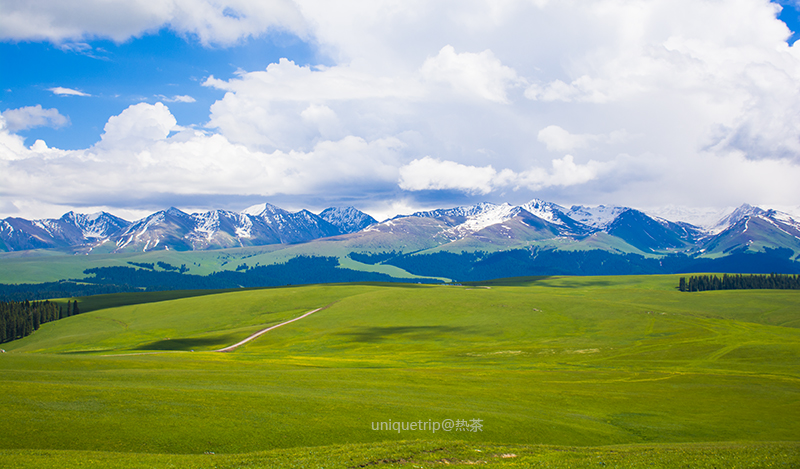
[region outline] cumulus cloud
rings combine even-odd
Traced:
[[[13,132],[12,118],[4,118],[1,174],[16,170],[16,181],[41,181],[80,169],[104,181],[92,194],[117,190],[105,181],[127,180],[140,191],[304,194],[313,197],[358,186],[366,198],[389,197],[406,207],[429,191],[457,192],[471,199],[518,202],[534,195],[564,203],[693,204],[737,205],[743,202],[797,205],[800,159],[800,46],[788,46],[789,30],[777,17],[779,6],[764,0],[699,1],[695,0],[606,1],[564,2],[519,0],[454,2],[421,0],[360,0],[343,3],[319,0],[257,2],[242,0],[177,0],[109,6],[93,0],[69,2],[1,0],[0,30],[6,39],[68,41],[79,51],[92,36],[122,41],[166,27],[209,44],[228,44],[278,28],[301,36],[328,65],[308,65],[285,58],[260,70],[242,70],[231,77],[209,76],[203,84],[225,94],[211,106],[207,132],[181,129],[165,105],[137,105],[110,119],[99,144],[84,150],[68,153],[38,142],[27,148]],[[52,88],[56,94],[88,95],[78,90]],[[180,96],[162,98],[162,102],[185,102]]]
[[[202,0],[171,0],[155,2],[112,2],[93,0],[66,2],[55,0],[28,0],[24,1],[2,0],[3,14],[0,18],[0,39],[20,41],[43,40],[59,43],[94,38],[109,38],[119,43],[166,26],[180,34],[196,36],[203,44],[229,45],[247,37],[260,35],[272,30],[282,30],[304,35],[307,27],[298,5],[290,0],[228,0],[224,1]]]
[[[518,178],[521,183],[526,185],[533,190],[538,190],[546,187],[555,186],[561,186],[565,187],[583,184],[595,179],[602,173],[611,169],[614,163],[602,163],[592,160],[583,165],[575,164],[573,155],[567,155],[560,159],[556,159],[552,160],[552,170],[548,171],[538,168],[531,169],[521,174]]]
[[[506,90],[510,85],[518,84],[523,81],[512,68],[504,65],[488,49],[480,53],[472,53],[466,52],[458,54],[452,46],[448,45],[440,50],[437,56],[428,58],[421,67],[422,76],[427,80],[446,84],[450,86],[455,92],[500,103],[508,103]]]
[[[103,201],[113,200],[122,203],[161,194],[195,195],[200,194],[257,194],[265,196],[280,194],[334,193],[355,188],[371,191],[378,187],[392,187],[397,179],[397,151],[403,146],[402,142],[389,138],[370,141],[355,137],[346,137],[336,141],[322,141],[306,152],[290,151],[259,152],[231,142],[221,135],[185,129],[170,135],[175,126],[175,119],[164,104],[139,103],[110,118],[100,142],[88,149],[69,151],[50,148],[41,140],[26,148],[22,138],[9,132],[3,118],[0,133],[0,186],[13,197],[52,203],[83,205],[102,205]]]
[[[497,172],[492,166],[478,167],[465,165],[450,161],[443,161],[427,156],[421,159],[416,159],[399,169],[400,175],[399,186],[403,189],[412,191],[429,190],[458,190],[470,193],[487,194],[493,190],[493,182],[497,176]]]
[[[304,122],[313,126],[316,126],[321,136],[327,139],[335,138],[343,133],[343,129],[342,124],[335,112],[329,107],[325,105],[311,104],[299,114]]]
[[[267,151],[277,149],[288,151],[294,149],[307,150],[322,139],[336,138],[348,133],[372,140],[393,135],[392,131],[366,131],[388,121],[390,126],[395,119],[399,103],[414,103],[424,100],[426,91],[419,81],[411,77],[384,77],[362,69],[357,65],[343,65],[331,67],[300,66],[287,59],[282,59],[277,63],[270,64],[264,71],[243,72],[233,79],[225,80],[209,77],[203,85],[226,91],[225,96],[212,105],[208,126],[217,129],[231,141],[247,145],[251,148]]]
[[[48,109],[43,109],[41,105],[36,105],[3,111],[2,115],[5,121],[6,128],[12,132],[43,126],[59,128],[69,125],[69,119],[65,116],[61,115],[58,110],[54,108]]]
[[[140,103],[126,108],[120,115],[110,117],[104,128],[104,132],[98,145],[102,148],[125,151],[146,146],[153,142],[164,140],[177,125],[177,121],[164,104],[160,103],[153,105],[145,103]]]
[[[590,161],[583,165],[575,164],[573,156],[567,155],[561,159],[552,160],[552,170],[536,167],[519,172],[515,172],[509,169],[504,169],[498,172],[491,165],[480,167],[465,165],[450,161],[444,161],[427,156],[421,159],[416,159],[399,169],[400,176],[399,185],[402,189],[410,191],[435,190],[454,190],[472,194],[487,194],[496,190],[509,188],[518,189],[522,187],[532,190],[538,190],[552,186],[571,186],[586,183],[596,178],[603,172],[608,170],[610,165],[594,161]]]
[[[403,98],[412,99],[421,96],[422,90],[412,81],[401,78],[384,77],[362,70],[356,65],[341,65],[332,67],[318,66],[300,66],[283,57],[279,62],[270,64],[264,71],[242,72],[237,78],[226,80],[217,79],[213,75],[206,79],[203,85],[234,93],[245,94],[255,99],[275,101],[305,101],[352,100],[374,98]]]

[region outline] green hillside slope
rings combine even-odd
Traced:
[[[679,293],[675,276],[635,277],[549,277],[469,286],[331,285],[242,291],[101,309],[45,325],[32,336],[7,344],[0,358],[0,460],[19,461],[35,453],[68,462],[97,450],[113,461],[126,461],[125,453],[149,453],[155,467],[168,467],[160,454],[244,453],[281,450],[262,457],[306,459],[309,447],[332,445],[314,464],[327,467],[354,467],[353,458],[370,448],[382,448],[386,457],[359,462],[401,460],[417,442],[438,441],[429,453],[419,449],[408,461],[427,461],[425,454],[469,462],[465,451],[516,451],[532,465],[543,445],[590,446],[647,444],[662,456],[681,453],[700,462],[716,461],[727,450],[733,459],[775,457],[774,461],[797,461],[797,444],[764,444],[755,442],[797,441],[800,422],[800,293],[792,291],[726,291]],[[375,422],[439,422],[480,420],[481,431],[373,431]],[[272,331],[230,353],[210,352],[259,330],[327,304],[329,308]],[[626,452],[600,450],[570,452],[584,459]],[[567,467],[562,450],[554,450],[553,467]],[[684,443],[705,443],[704,451],[675,445]],[[238,467],[233,459],[220,458],[220,467]],[[185,468],[205,465],[186,455]],[[657,464],[656,456],[626,466]],[[512,463],[496,456],[492,464]],[[351,444],[375,445],[356,450]]]

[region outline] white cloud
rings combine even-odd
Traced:
[[[421,159],[416,159],[399,169],[400,175],[399,185],[402,189],[411,191],[432,190],[458,190],[471,193],[487,194],[493,190],[493,181],[497,176],[497,172],[490,166],[481,167],[469,166],[450,161],[443,161],[427,156]]]
[[[569,102],[580,101],[598,103],[603,103],[621,95],[631,94],[636,88],[634,83],[629,84],[630,88],[617,86],[617,84],[594,79],[588,76],[581,76],[568,84],[558,79],[543,86],[538,84],[532,84],[525,91],[525,97],[534,100],[540,100],[548,102],[557,101]]]
[[[168,97],[164,95],[156,95],[156,97],[163,101],[168,102],[191,103],[197,102],[192,96],[186,95],[175,95],[171,97]]]
[[[69,42],[65,43],[58,44],[58,48],[66,52],[71,52],[79,54],[86,54],[93,49],[91,45],[87,43],[83,42]]]
[[[578,135],[572,134],[560,127],[555,125],[551,125],[539,131],[537,139],[546,145],[548,150],[562,152],[570,151],[587,146],[592,139],[592,135]]]
[[[322,193],[339,194],[344,191],[394,187],[398,176],[397,152],[404,144],[391,138],[368,141],[355,137],[346,137],[336,141],[321,141],[308,152],[290,151],[259,152],[231,142],[222,136],[187,129],[169,137],[176,121],[164,104],[139,103],[110,118],[101,141],[90,149],[70,151],[49,148],[41,139],[26,149],[21,138],[7,131],[3,118],[0,133],[0,185],[8,195],[5,200],[36,200],[44,204],[75,205],[107,205],[112,201],[120,202],[151,198],[159,194],[191,195],[195,194],[222,195],[252,194],[261,195]]]
[[[58,110],[54,108],[44,110],[40,104],[35,106],[28,106],[16,109],[9,109],[2,112],[7,129],[12,132],[43,126],[59,128],[69,125],[69,119],[65,116],[61,115]]]
[[[325,105],[310,104],[307,108],[300,113],[300,117],[307,123],[311,125],[316,126],[321,136],[327,139],[335,138],[342,135],[343,129],[341,122],[335,112],[329,107]]]
[[[497,1],[379,0],[274,2],[178,0],[111,5],[95,0],[17,2],[1,0],[0,29],[7,39],[56,41],[80,53],[89,37],[108,37],[121,42],[166,27],[209,44],[225,45],[278,28],[298,34],[328,66],[315,66],[284,59],[261,70],[244,70],[231,77],[208,77],[204,84],[225,93],[211,108],[207,133],[179,129],[166,107],[131,108],[110,120],[100,143],[82,151],[66,152],[41,144],[25,147],[7,118],[0,159],[33,187],[49,172],[56,181],[78,169],[106,181],[128,181],[139,191],[293,194],[321,197],[332,190],[355,191],[364,199],[402,200],[405,206],[419,206],[426,196],[419,191],[448,190],[497,201],[524,200],[532,195],[582,203],[667,204],[737,205],[743,202],[794,206],[800,195],[796,182],[800,165],[800,48],[785,44],[791,32],[776,16],[779,6],[764,0],[677,0]],[[117,189],[100,185],[92,197]]]
[[[120,115],[112,116],[104,127],[104,133],[101,137],[100,147],[117,150],[127,150],[144,146],[150,143],[166,139],[170,131],[176,128],[177,121],[164,104],[158,103],[151,105],[144,102],[131,106],[124,110]]]
[[[203,85],[227,91],[223,98],[212,105],[209,127],[216,128],[231,141],[247,145],[251,148],[266,151],[277,149],[288,151],[294,149],[307,150],[322,139],[337,138],[350,134],[371,140],[394,135],[384,129],[378,132],[365,130],[387,121],[392,122],[396,117],[397,103],[411,103],[423,101],[426,90],[418,81],[410,77],[381,77],[362,70],[356,65],[325,67],[299,66],[285,58],[270,65],[263,71],[247,72],[227,81],[209,77]]]
[[[595,143],[615,144],[627,141],[630,138],[625,130],[616,130],[607,135],[599,134],[573,134],[558,126],[554,125],[550,125],[539,131],[537,137],[538,141],[544,143],[549,151],[563,152],[567,152],[587,147]]]
[[[240,73],[239,77],[226,81],[211,76],[204,82],[205,86],[240,94],[246,94],[253,99],[281,101],[305,101],[350,100],[377,98],[395,98],[414,99],[422,96],[422,89],[418,84],[405,78],[381,77],[360,69],[357,65],[343,65],[331,67],[322,67],[299,66],[290,60],[283,58],[277,63],[272,63],[263,71],[246,72]]]
[[[552,171],[548,172],[538,168],[531,169],[521,174],[519,178],[520,183],[524,184],[532,190],[538,190],[546,187],[555,186],[560,186],[565,187],[584,184],[595,179],[604,172],[609,170],[614,164],[608,163],[602,163],[591,160],[583,165],[576,164],[572,155],[567,155],[560,159],[556,159],[552,160]]]
[[[507,87],[523,82],[513,69],[502,64],[489,49],[479,53],[472,53],[466,52],[458,54],[452,46],[448,45],[440,50],[437,56],[427,58],[421,68],[422,75],[426,80],[447,84],[456,92],[469,96],[473,96],[500,103],[508,103],[506,91]]]
[[[436,190],[454,190],[472,194],[487,194],[493,191],[509,188],[518,189],[523,187],[534,191],[553,186],[567,187],[586,183],[595,179],[604,172],[609,170],[611,165],[594,161],[581,165],[575,163],[573,156],[567,155],[561,159],[551,160],[552,170],[536,167],[518,173],[506,168],[499,172],[490,165],[482,167],[470,166],[451,161],[444,161],[427,156],[421,159],[416,159],[399,169],[400,176],[399,187],[409,191]]]
[[[86,97],[91,95],[78,90],[62,87],[56,87],[47,89],[57,95],[64,96],[82,96]]]
[[[96,38],[109,38],[119,43],[166,26],[180,34],[194,35],[204,44],[230,45],[247,37],[260,35],[272,30],[283,30],[305,35],[307,25],[297,5],[289,0],[227,0],[223,1],[205,0],[182,0],[119,2],[92,0],[65,2],[58,0],[29,0],[23,1],[3,0],[0,18],[0,39],[20,41],[43,40],[58,43]]]

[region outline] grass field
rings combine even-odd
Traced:
[[[298,256],[325,256],[338,258],[341,267],[358,271],[380,273],[410,281],[421,278],[427,278],[411,274],[398,267],[387,265],[371,265],[357,262],[347,256],[351,250],[346,246],[328,242],[313,242],[294,245],[273,245],[201,251],[158,251],[119,253],[93,253],[89,255],[75,255],[52,250],[43,250],[0,253],[0,283],[6,284],[55,282],[64,279],[81,279],[87,277],[83,270],[101,267],[132,267],[128,262],[141,263],[150,263],[165,262],[176,267],[185,265],[190,274],[204,276],[223,270],[233,271],[243,263],[251,267],[258,265],[269,265],[286,262]]]
[[[387,285],[325,285],[226,292],[183,297],[183,293],[130,294],[81,299],[84,314],[47,324],[30,337],[2,345],[8,353],[0,354],[0,467],[440,467],[602,467],[799,467],[800,459],[800,291],[726,291],[679,293],[676,276],[634,276],[630,277],[544,277],[459,286]],[[377,422],[444,422],[480,422],[480,431],[373,430]],[[227,354],[210,351],[234,343],[254,332],[326,305],[327,309],[277,329]]]

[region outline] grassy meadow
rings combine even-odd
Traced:
[[[677,276],[630,276],[626,277],[551,277],[507,280],[460,286],[359,284],[321,285],[220,292],[107,295],[81,299],[83,314],[47,324],[30,337],[1,345],[7,352],[0,356],[0,467],[443,467],[687,467],[799,467],[800,455],[800,292],[772,290],[677,292]],[[481,431],[373,430],[377,422],[441,422],[448,420],[481,423]],[[324,310],[269,332],[230,353],[213,352],[257,331],[324,306]]]

